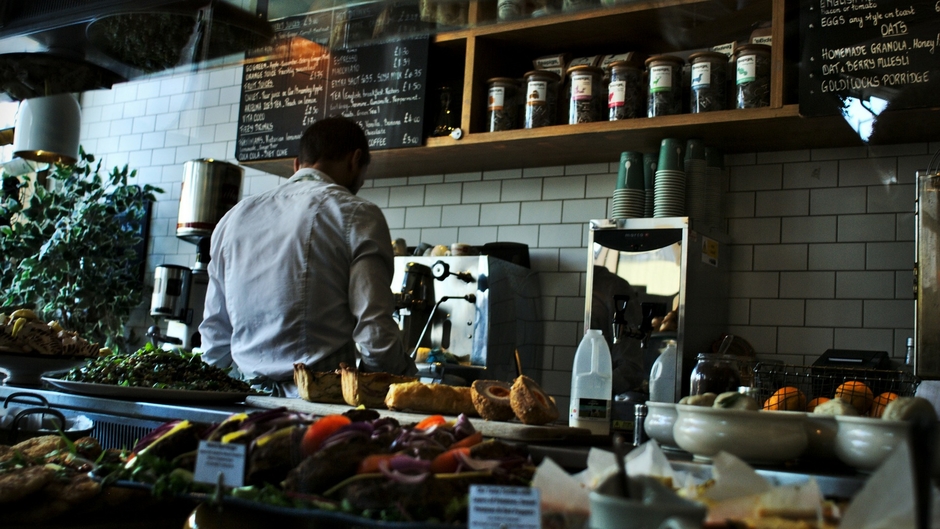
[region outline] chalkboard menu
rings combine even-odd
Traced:
[[[940,0],[802,0],[800,28],[802,51],[800,70],[800,113],[809,117],[846,112],[853,103],[860,104],[874,116],[884,110],[940,106]]]
[[[356,121],[365,131],[371,150],[416,146],[421,145],[429,40],[427,36],[407,38],[355,47],[329,48],[331,42],[347,41],[351,32],[362,30],[361,17],[352,17],[347,10],[290,17],[273,22],[277,37],[267,47],[248,51],[243,71],[242,94],[235,157],[241,162],[293,157],[298,153],[300,136],[310,124],[325,117],[343,115]]]

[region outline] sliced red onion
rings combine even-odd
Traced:
[[[501,462],[497,460],[489,460],[475,459],[469,456],[459,449],[453,452],[460,463],[458,467],[458,472],[465,467],[475,471],[490,471],[500,467],[501,466]]]
[[[418,484],[424,481],[430,473],[430,462],[397,454],[388,460],[384,460],[379,462],[378,466],[381,473],[388,478],[398,483],[407,484]]]
[[[458,416],[453,428],[453,432],[457,441],[476,433],[476,429],[467,417],[462,413]]]

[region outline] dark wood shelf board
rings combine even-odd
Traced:
[[[719,0],[646,0],[626,3],[616,6],[571,13],[562,13],[517,21],[486,25],[435,35],[435,42],[440,44],[473,36],[534,49],[578,52],[614,46],[621,52],[627,49],[655,53],[709,46],[749,33],[754,20],[763,18],[770,19],[772,0],[755,0],[739,6],[734,2]]]

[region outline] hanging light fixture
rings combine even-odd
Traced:
[[[33,161],[49,163],[75,163],[78,159],[81,112],[77,99],[71,94],[65,93],[49,96],[26,99],[21,102],[15,126],[13,146],[14,156]]]

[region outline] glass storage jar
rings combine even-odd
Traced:
[[[771,46],[756,44],[746,44],[738,47],[734,53],[735,62],[736,108],[742,109],[747,108],[756,108],[769,106],[770,98],[770,58]]]
[[[610,83],[608,89],[608,102],[609,120],[613,121],[640,117],[645,109],[643,99],[642,70],[640,64],[632,61],[617,61],[610,64]]]
[[[727,104],[727,68],[729,60],[728,56],[722,53],[714,52],[700,52],[689,55],[689,61],[691,65],[690,98],[690,113],[698,113],[725,109]]]
[[[648,117],[654,117],[679,114],[682,112],[682,67],[685,62],[682,58],[668,55],[660,55],[648,58],[645,63],[647,68],[649,83],[647,113]]]
[[[735,358],[730,355],[709,354],[701,353],[697,355],[697,362],[691,373],[690,382],[690,395],[700,395],[708,392],[718,394],[729,391],[737,391],[741,384],[740,371]]]
[[[600,121],[604,119],[603,107],[605,99],[603,93],[603,70],[597,67],[582,65],[572,67],[567,70],[571,88],[570,92],[568,119],[569,124],[586,123]]]
[[[516,103],[518,84],[513,78],[497,77],[488,80],[487,123],[487,130],[491,132],[514,129],[516,125]]]
[[[552,72],[541,70],[534,70],[525,74],[525,87],[526,98],[524,128],[537,128],[556,124],[558,88],[560,77]]]

